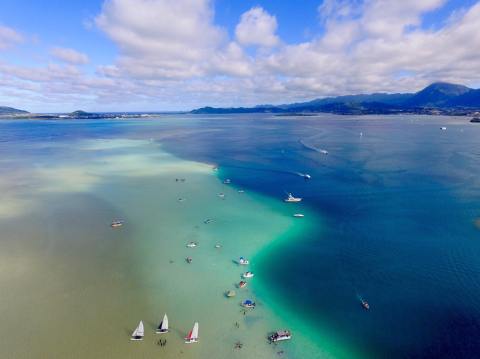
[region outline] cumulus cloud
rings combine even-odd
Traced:
[[[279,43],[279,38],[275,35],[277,27],[277,21],[275,17],[271,15],[262,8],[257,6],[244,13],[241,17],[241,19],[235,30],[236,37],[239,43],[243,45],[256,45],[268,47],[273,47]]]
[[[63,64],[49,64],[32,68],[0,63],[0,96],[43,105],[61,103],[74,109],[86,106],[93,109],[113,110],[146,109],[185,109],[206,105],[235,106],[303,100],[324,96],[377,91],[415,91],[431,82],[441,80],[476,86],[480,82],[480,59],[474,51],[480,47],[480,2],[457,11],[444,22],[436,24],[435,28],[428,28],[423,24],[425,15],[442,7],[446,0],[324,0],[318,8],[318,20],[322,30],[311,40],[299,43],[287,43],[277,36],[277,19],[260,7],[251,8],[239,17],[234,36],[229,38],[227,31],[214,23],[214,4],[208,0],[107,0],[94,23],[118,46],[118,56],[114,62],[98,66],[95,74],[86,73],[76,65],[82,63],[73,61]]]
[[[23,36],[15,30],[14,29],[0,24],[0,50],[3,50],[8,48],[16,44],[23,42],[24,40]]]
[[[50,53],[57,59],[65,62],[70,64],[79,65],[86,64],[90,61],[87,55],[70,48],[55,47],[51,49]]]

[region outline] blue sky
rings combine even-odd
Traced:
[[[334,95],[378,91],[392,92],[417,90],[433,81],[452,81],[476,87],[480,84],[480,62],[475,54],[480,45],[480,4],[473,0],[307,0],[300,1],[248,0],[105,0],[63,1],[3,0],[0,4],[0,103],[39,112],[71,111],[80,108],[93,111],[183,110],[205,105],[224,106],[254,105],[260,103],[283,103]]]

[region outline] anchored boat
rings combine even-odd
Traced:
[[[280,341],[289,340],[291,339],[291,335],[290,331],[286,330],[279,330],[270,335],[268,338],[270,342],[276,342]]]
[[[195,322],[193,328],[185,338],[185,343],[197,343],[199,339],[199,326],[198,322]]]
[[[113,228],[117,228],[123,226],[124,222],[123,220],[113,220],[111,223],[111,227]]]
[[[140,321],[140,322],[137,327],[132,334],[131,339],[132,340],[136,341],[143,340],[144,334],[144,326],[143,321]]]
[[[242,306],[246,308],[254,309],[256,306],[255,302],[254,302],[251,300],[248,299],[243,302],[242,301]]]
[[[254,277],[254,274],[252,272],[248,271],[246,272],[242,275],[244,279],[245,278],[250,278]]]
[[[165,312],[163,319],[157,328],[156,331],[157,334],[166,333],[169,331],[168,320],[168,318]]]
[[[240,257],[238,263],[238,264],[243,265],[248,265],[249,263],[249,261],[243,257]]]

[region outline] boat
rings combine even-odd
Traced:
[[[236,296],[236,292],[234,290],[230,290],[225,293],[226,297],[231,298],[231,297],[235,297]]]
[[[239,192],[237,193],[245,193],[245,191],[241,189],[237,191]]]
[[[209,219],[211,218],[207,219],[203,222],[206,224],[212,223],[213,221],[213,219]]]
[[[290,193],[288,193],[288,197],[283,201],[288,202],[301,202],[302,200],[302,198],[295,197]]]
[[[223,199],[225,198],[225,194],[223,193],[219,193],[218,196],[219,197]]]
[[[186,260],[187,263],[191,264],[193,260],[192,259],[191,257],[187,257]]]
[[[307,174],[303,174],[304,179],[311,179],[311,175]]]
[[[193,328],[185,338],[185,343],[197,343],[199,339],[199,326],[198,322],[195,322]]]
[[[221,244],[217,244],[219,243],[215,244],[215,248],[219,249],[220,248],[222,247]]]
[[[243,288],[247,286],[247,282],[245,281],[240,281],[238,285],[239,288]]]
[[[243,302],[242,301],[242,306],[246,308],[253,309],[256,307],[255,301],[254,303],[252,300],[248,299]]]
[[[361,299],[361,303],[362,307],[366,310],[369,310],[370,308],[370,307],[367,301],[363,299]]]
[[[131,336],[131,340],[138,341],[143,340],[144,334],[144,326],[143,321],[140,321],[140,322],[134,331]]]
[[[243,278],[250,278],[254,277],[254,274],[252,272],[248,271],[242,274]]]
[[[183,202],[187,199],[184,198],[178,198],[178,202]]]
[[[189,242],[186,246],[189,248],[195,248],[198,244],[199,243],[193,242]]]
[[[110,226],[113,228],[117,228],[123,226],[124,222],[123,220],[114,220],[112,221]]]
[[[299,218],[304,217],[304,214],[299,213],[295,213],[294,215],[293,213],[293,217],[295,217]]]
[[[440,127],[440,129],[444,131],[447,130],[447,127]]]
[[[230,184],[231,182],[231,180],[230,179],[226,179],[222,182],[225,184]]]
[[[327,155],[328,155],[328,151],[324,149],[320,149],[320,153]]]
[[[291,332],[288,330],[280,330],[275,332],[268,337],[270,343],[275,342],[281,341],[288,340],[292,339],[291,338]]]
[[[157,334],[166,333],[169,331],[168,320],[168,318],[165,312],[163,319],[157,328],[156,331]]]
[[[249,261],[243,257],[240,257],[238,263],[240,265],[248,265],[249,263]]]

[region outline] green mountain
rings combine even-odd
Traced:
[[[3,106],[0,106],[0,115],[15,115],[28,114],[29,112],[24,110],[20,110],[15,108]]]
[[[393,94],[381,93],[352,95],[324,98],[306,102],[278,105],[264,105],[248,108],[220,108],[206,107],[194,110],[191,113],[208,113],[212,114],[219,113],[286,113],[325,112],[343,114],[383,114],[409,112],[427,113],[432,110],[438,109],[442,112],[450,113],[464,109],[480,109],[480,90],[474,90],[462,85],[439,82],[430,85],[416,93],[397,93]]]

